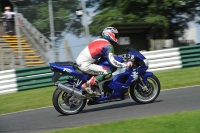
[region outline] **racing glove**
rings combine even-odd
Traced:
[[[126,67],[127,68],[134,66],[132,65],[134,64],[130,61],[129,61],[125,63],[124,62],[122,68]]]
[[[132,67],[133,65],[134,64],[130,61],[129,60],[126,64],[127,67]]]

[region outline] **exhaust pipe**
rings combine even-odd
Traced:
[[[57,87],[58,85],[58,89],[59,89],[70,94],[72,94],[78,97],[84,97],[85,99],[85,96],[81,94],[83,93],[81,92],[76,90],[63,84],[59,83],[58,83]]]

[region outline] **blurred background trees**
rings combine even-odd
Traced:
[[[53,14],[54,20],[53,18],[55,34],[58,38],[67,27],[71,20],[73,19],[73,22],[70,26],[70,29],[67,31],[70,33],[78,35],[76,36],[81,36],[81,34],[83,31],[83,27],[80,20],[76,19],[74,19],[76,17],[75,13],[78,6],[80,2],[77,0],[62,0],[58,1],[52,1],[53,10]],[[32,4],[28,5],[19,5],[18,3],[18,12],[22,13],[26,19],[30,22],[42,33],[46,36],[48,37],[50,33],[50,28],[49,13],[48,0],[30,0]]]
[[[93,17],[93,21],[90,25],[90,31],[92,35],[100,35],[103,28],[113,24],[120,23],[154,23],[154,26],[152,30],[152,38],[175,38],[175,31],[178,31],[183,34],[183,30],[188,27],[188,22],[193,21],[200,15],[200,0],[122,0],[87,0],[87,6],[92,8],[96,5],[95,13],[97,14]]]
[[[104,28],[113,24],[124,23],[154,23],[154,25],[151,32],[152,38],[164,38],[162,39],[178,37],[176,35],[177,31],[181,35],[184,29],[188,27],[188,22],[193,21],[199,21],[198,18],[200,14],[200,0],[122,0],[86,0],[86,4],[87,8],[90,8],[95,11],[92,13],[92,17],[90,25],[90,34],[94,36],[99,36]],[[46,36],[50,35],[49,34],[48,5],[48,0],[25,0],[18,3],[19,11],[37,28]],[[58,36],[67,26],[70,22],[70,18],[75,18],[75,13],[81,0],[61,0],[59,1],[53,1],[53,6],[55,31]],[[74,19],[73,23],[70,27],[68,32],[80,36],[83,34],[83,27],[79,19]],[[8,0],[0,0],[1,4],[1,10],[5,7],[8,2],[5,2]]]

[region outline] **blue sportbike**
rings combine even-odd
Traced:
[[[160,83],[157,77],[151,72],[147,72],[148,68],[148,61],[142,54],[131,47],[125,48],[128,54],[117,55],[114,58],[120,62],[125,62],[132,61],[133,65],[131,68],[117,68],[113,66],[108,62],[107,58],[102,58],[98,59],[95,63],[99,65],[104,66],[112,70],[113,73],[111,78],[103,81],[91,87],[92,90],[97,93],[92,94],[88,94],[86,91],[82,91],[81,85],[91,78],[94,75],[90,75],[83,72],[78,68],[75,62],[68,61],[66,62],[56,62],[50,63],[50,67],[54,74],[52,80],[57,87],[54,92],[52,100],[55,109],[60,113],[64,115],[80,113],[86,105],[92,105],[101,104],[109,102],[113,102],[117,101],[124,100],[130,97],[136,102],[142,104],[150,103],[154,101],[158,96],[160,92],[161,86],[160,88]],[[62,83],[58,82],[61,76],[66,76],[66,81]],[[134,55],[134,59],[129,56]]]

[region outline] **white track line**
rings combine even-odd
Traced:
[[[33,109],[31,109],[20,111],[9,113],[4,114],[0,114],[0,116],[5,115],[13,114],[17,113],[30,111],[42,109],[53,107],[54,106],[46,106],[48,107],[44,107]]]
[[[24,112],[36,110],[48,108],[52,107],[54,106],[48,106],[46,107],[45,107],[33,109],[26,110],[20,111],[9,113],[4,114],[0,114],[0,116],[12,114]],[[193,86],[188,86],[175,88],[162,90],[160,91],[166,91],[178,89],[187,88],[200,87],[200,85],[197,85]]]
[[[160,91],[166,91],[178,89],[187,88],[200,87],[200,85],[196,85],[194,86],[188,86],[175,88],[168,89],[162,90]]]

